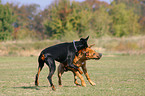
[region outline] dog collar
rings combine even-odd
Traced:
[[[75,45],[75,41],[73,39],[73,44],[76,51],[77,53],[78,51]]]
[[[85,62],[82,62],[82,66],[84,63]]]

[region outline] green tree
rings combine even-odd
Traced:
[[[109,24],[111,23],[111,19],[108,13],[109,5],[108,3],[97,0],[87,0],[83,2],[84,4],[82,5],[86,6],[82,9],[85,10],[86,8],[90,10],[87,10],[88,14],[89,15],[85,15],[85,14],[82,16],[86,16],[85,20],[88,16],[89,18],[88,20],[87,18],[87,23],[85,23],[86,26],[84,27],[86,28],[85,31],[87,28],[87,33],[85,34],[89,34],[92,37],[97,38],[95,37],[100,37],[104,35],[109,33]]]
[[[40,6],[36,4],[25,5],[19,6],[17,5],[19,4],[14,4],[13,3],[9,4],[9,5],[13,11],[17,16],[16,21],[14,25],[15,27],[14,32],[13,36],[14,34],[14,39],[19,39],[32,38],[36,38],[36,34],[35,33],[39,34],[38,37],[41,38],[41,32],[43,33],[42,21],[43,21],[39,12],[40,12],[39,9]],[[23,34],[26,34],[22,36],[19,36]],[[25,31],[26,30],[28,31]]]
[[[111,11],[109,11],[113,21],[111,26],[111,30],[110,30],[112,34],[113,35],[119,37],[125,36],[129,36],[133,35],[138,34],[140,30],[140,26],[138,22],[139,17],[135,14],[134,14],[133,10],[129,9],[127,9],[125,4],[123,3],[117,4],[114,2],[113,1],[112,8],[109,10]]]
[[[82,5],[78,2],[73,1],[73,2],[68,1],[70,0],[59,0],[55,2],[54,3],[54,4],[50,6],[49,7],[49,19],[45,21],[44,22],[45,27],[46,31],[46,34],[48,34],[48,36],[59,39],[64,37],[65,36],[67,37],[69,38],[70,37],[78,37],[78,36],[80,37],[84,35],[84,32],[88,30],[88,26],[90,18],[90,15],[91,13],[88,7],[83,4]],[[68,35],[70,34],[70,36],[68,37]]]
[[[137,21],[140,23],[141,27],[141,33],[145,34],[145,26],[144,28],[145,24],[145,0],[113,0],[117,3],[115,4],[124,3],[126,5],[127,9],[129,9],[133,10],[134,13],[139,16],[139,19]]]
[[[106,8],[102,7],[100,9],[95,11],[93,14],[93,16],[91,20],[91,27],[89,28],[93,29],[94,32],[96,37],[100,37],[108,34],[109,32],[109,24],[111,23],[111,19],[108,13]]]
[[[64,36],[64,29],[66,25],[66,19],[68,18],[66,18],[69,13],[68,10],[70,10],[69,7],[70,4],[67,3],[70,3],[66,1],[68,0],[64,0],[61,2],[58,0],[54,2],[54,5],[53,3],[50,7],[49,5],[48,11],[50,14],[48,16],[49,19],[44,21],[45,31],[46,29],[45,33],[50,37],[51,37],[55,38],[60,39],[63,34]]]
[[[0,4],[0,40],[2,40],[9,39],[11,36],[13,31],[13,27],[12,24],[14,23],[15,19],[15,17],[11,9],[10,9],[8,4],[4,5],[1,4],[1,1]]]

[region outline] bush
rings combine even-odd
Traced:
[[[33,31],[31,31],[27,29],[20,29],[17,34],[17,40],[32,40],[36,38],[36,33]]]

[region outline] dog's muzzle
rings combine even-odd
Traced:
[[[99,53],[99,56],[96,56],[98,57],[93,59],[98,60],[102,57],[102,53]]]
[[[102,53],[99,53],[100,59],[102,57]]]

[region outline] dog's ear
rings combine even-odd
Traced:
[[[90,48],[96,44],[92,44],[87,48]]]
[[[85,38],[81,38],[80,41],[87,41],[89,39],[89,35],[88,37],[84,39]]]
[[[84,39],[85,38],[81,38],[80,41],[82,42],[83,46],[83,48],[87,48],[88,46],[87,41],[89,37],[88,35],[88,37]]]
[[[86,39],[86,42],[89,38],[89,35]]]

